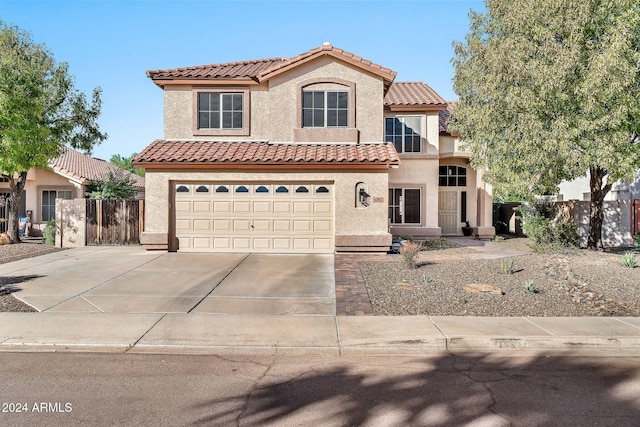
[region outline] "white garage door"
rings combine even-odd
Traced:
[[[334,249],[334,198],[333,185],[328,183],[289,183],[176,183],[175,188],[175,232],[179,242],[179,251],[192,252],[259,252],[282,253],[332,253]]]

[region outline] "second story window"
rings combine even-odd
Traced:
[[[385,118],[385,141],[393,143],[398,153],[421,153],[421,117],[395,117],[395,118]]]
[[[344,91],[303,91],[303,112],[302,123],[303,127],[348,127],[349,107],[348,92]]]
[[[243,129],[243,93],[198,93],[198,129]]]

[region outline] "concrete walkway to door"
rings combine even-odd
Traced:
[[[196,313],[276,315],[280,314],[319,315],[335,315],[334,255],[219,254],[147,252],[140,247],[84,247],[0,265],[0,274],[13,290],[13,295],[43,312],[120,313]]]

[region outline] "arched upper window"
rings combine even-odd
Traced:
[[[243,186],[236,187],[235,192],[238,193],[248,193],[249,191],[247,187],[242,185]]]
[[[329,189],[328,188],[324,186],[321,186],[316,189],[316,193],[329,193]]]
[[[276,193],[288,193],[289,191],[287,187],[285,186],[280,186],[276,189]]]
[[[299,186],[295,191],[297,193],[308,193],[309,191],[307,187],[303,186]]]
[[[270,190],[266,187],[261,185],[262,186],[257,187],[255,191],[257,193],[268,193],[269,191]]]
[[[439,168],[439,186],[449,187],[460,186],[467,186],[467,171],[465,167],[458,166],[452,165],[440,165]]]
[[[181,185],[177,187],[176,192],[179,193],[189,193],[190,191],[188,187],[183,185]]]
[[[218,186],[215,191],[217,193],[228,193],[229,191],[229,189],[225,186],[221,186],[223,185],[219,186]]]
[[[197,193],[207,193],[209,192],[209,188],[207,186],[201,185],[197,187],[196,192]]]

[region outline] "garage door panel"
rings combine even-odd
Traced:
[[[256,213],[270,213],[271,211],[271,202],[269,201],[257,201],[253,202],[253,212]]]
[[[273,249],[283,251],[292,249],[291,248],[291,239],[287,238],[274,238],[273,241]]]
[[[233,202],[233,212],[236,213],[247,213],[251,212],[251,202],[247,201],[237,201]]]
[[[231,249],[231,239],[227,237],[214,237],[213,240],[213,249],[216,250],[227,250]]]
[[[271,244],[270,244],[272,239],[269,237],[265,237],[267,238],[253,238],[253,249],[261,251],[271,249]]]
[[[317,238],[313,239],[313,246],[315,250],[328,250],[332,249],[332,242],[330,238]]]
[[[304,201],[306,202],[294,202],[293,205],[293,212],[297,214],[311,213],[311,202],[310,202]]]
[[[176,185],[190,189],[189,193],[176,193],[175,214],[175,232],[180,244],[180,251],[209,252],[318,252],[329,253],[334,250],[334,190],[332,184],[286,183],[211,183],[185,183]],[[330,192],[316,193],[315,188],[326,187]],[[236,193],[235,189],[246,187],[248,192]],[[230,188],[230,192],[217,192],[220,187]],[[201,187],[211,190],[198,193],[194,190]],[[308,192],[295,192],[301,187],[308,188]],[[289,192],[275,191],[287,187]]]
[[[210,213],[211,211],[211,203],[208,201],[194,201],[193,204],[193,212],[196,213]]]
[[[177,219],[176,222],[176,231],[187,231],[191,230],[192,226],[192,221],[188,219]]]
[[[231,231],[231,220],[227,219],[214,219],[213,222],[213,231],[219,232],[217,231],[226,232]]]
[[[310,238],[293,238],[293,249],[298,250],[310,250],[312,247],[312,239]]]
[[[328,214],[332,213],[332,205],[330,202],[326,201],[321,201],[323,202],[314,202],[313,207],[314,214],[315,213]]]
[[[313,223],[313,228],[314,232],[330,232],[331,230],[331,221],[329,220],[314,220]]]
[[[310,220],[294,220],[293,223],[293,231],[296,232],[308,232],[312,230],[312,221]]]
[[[211,220],[207,219],[194,219],[193,224],[193,230],[196,231],[210,231],[211,229]]]
[[[193,240],[193,249],[211,249],[211,239],[206,237],[194,237]]]
[[[229,201],[216,201],[213,203],[214,209],[214,213],[217,214],[231,213],[231,202]]]
[[[189,201],[176,201],[175,204],[175,208],[177,213],[180,212],[192,212],[192,207],[191,209],[192,203]]]
[[[291,231],[291,221],[287,219],[278,219],[273,221],[273,231],[276,232],[287,232]]]
[[[273,204],[273,209],[274,213],[279,214],[289,214],[291,211],[291,202],[289,201],[274,201]]]
[[[264,220],[254,220],[252,226],[253,224],[253,230],[257,232],[270,231],[271,231],[271,223],[272,221],[268,219]]]
[[[250,225],[250,220],[246,219],[238,219],[233,221],[233,231],[238,231],[249,232],[251,229]]]
[[[250,251],[251,247],[251,239],[248,237],[235,237],[232,239],[233,243],[233,249],[237,250],[246,251]]]

